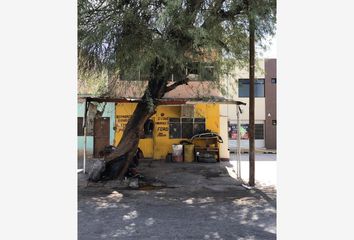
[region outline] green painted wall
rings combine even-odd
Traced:
[[[103,114],[103,117],[109,117],[110,119],[110,144],[113,145],[114,140],[115,132],[113,128],[115,124],[115,103],[107,103],[105,110]],[[87,155],[92,155],[93,153],[93,136],[87,136],[87,142],[86,147]],[[84,148],[84,137],[82,136],[77,136],[78,140],[77,144],[78,152],[79,155],[83,152]],[[84,103],[78,103],[77,108],[77,117],[83,117],[84,115],[84,107],[85,109]],[[98,109],[101,109],[101,106],[99,104]]]

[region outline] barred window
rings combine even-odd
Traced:
[[[264,125],[262,124],[255,124],[255,139],[264,139]]]
[[[179,118],[170,118],[169,121],[169,135],[171,139],[176,138],[181,138],[181,122]]]
[[[193,118],[182,118],[182,138],[188,138],[188,139],[192,137],[193,135]]]
[[[193,130],[193,135],[200,134],[200,133],[204,133],[206,128],[205,125],[205,118],[196,118],[194,119]]]
[[[194,135],[205,132],[205,118],[170,118],[169,121],[169,131],[170,139],[177,138],[185,138],[189,139],[190,138]]]

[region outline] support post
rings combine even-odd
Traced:
[[[84,118],[83,119],[84,136],[84,143],[83,160],[83,171],[85,175],[86,172],[86,155],[87,139],[87,109],[88,111],[87,105],[87,101],[85,98]]]
[[[252,188],[255,184],[255,135],[254,137],[255,131],[255,95],[254,91],[255,71],[255,20],[252,11],[252,2],[254,1],[249,1],[248,20],[249,18],[249,83],[250,81],[249,88],[249,132],[248,130],[249,138],[249,184]]]
[[[86,125],[84,128],[84,145],[83,160],[83,172],[86,173]]]
[[[240,144],[241,142],[240,125],[240,108],[237,104],[236,106],[237,120],[237,147],[236,151],[237,161],[237,178],[240,179],[241,179],[241,164],[240,160],[241,154],[241,148]]]

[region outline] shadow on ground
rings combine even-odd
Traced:
[[[164,183],[164,187],[145,189],[130,190],[124,182],[112,181],[108,183],[86,184],[84,175],[79,175],[78,200],[78,229],[79,239],[85,240],[96,239],[260,239],[264,240],[271,239],[276,239],[276,217],[275,190],[271,188],[247,190],[240,185],[242,184],[230,176],[226,163],[203,164],[199,163],[169,163],[144,161],[140,167],[142,174],[151,181]]]

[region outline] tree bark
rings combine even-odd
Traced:
[[[121,139],[115,151],[105,158],[105,171],[110,173],[111,178],[117,177],[121,180],[127,171],[131,162],[135,155],[137,150],[140,138],[143,134],[145,122],[154,114],[158,105],[158,99],[162,98],[167,90],[170,91],[170,86],[167,88],[168,77],[169,77],[163,64],[162,65],[157,57],[155,63],[151,66],[150,73],[150,77],[147,89],[146,89],[141,101],[137,105],[125,128]]]
[[[254,137],[255,131],[255,96],[254,91],[255,69],[255,21],[249,10],[249,68],[249,79],[250,83],[249,94],[249,133],[248,131],[249,137],[249,185],[254,187],[255,183],[255,135]],[[249,1],[250,3],[253,1]]]

